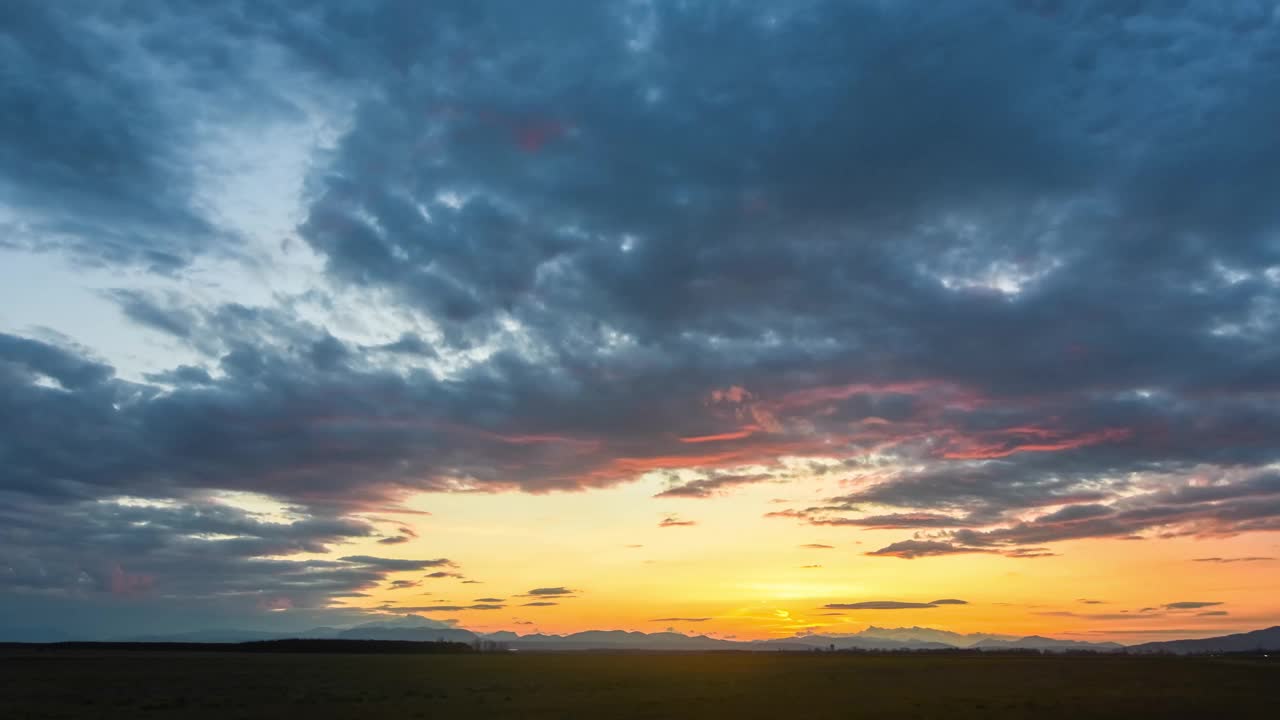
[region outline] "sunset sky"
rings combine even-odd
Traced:
[[[915,2],[911,0],[749,1],[57,2],[0,2],[0,637],[33,628],[84,639],[221,628],[296,630],[414,614],[477,631],[667,630],[744,640],[904,626],[1126,642],[1241,632],[1280,622],[1280,8],[1271,0]]]

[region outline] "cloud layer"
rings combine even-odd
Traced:
[[[1280,21],[1259,3],[968,2],[941,5],[813,1],[766,9],[746,3],[600,3],[550,8],[503,2],[375,3],[302,9],[291,3],[143,3],[127,19],[78,4],[15,3],[0,26],[0,106],[0,246],[122,272],[121,285],[100,294],[133,324],[190,358],[146,377],[128,377],[88,348],[35,333],[0,333],[0,509],[0,591],[17,595],[155,594],[212,604],[323,607],[403,570],[449,567],[372,556],[287,560],[365,538],[393,547],[415,536],[361,519],[419,492],[553,492],[616,486],[655,472],[670,480],[658,503],[715,499],[766,484],[837,478],[847,493],[770,512],[780,522],[903,533],[868,556],[911,559],[971,553],[1043,558],[1064,540],[1226,536],[1280,530],[1280,402],[1279,142],[1270,122],[1280,107]],[[342,98],[343,123],[307,166],[293,241],[320,268],[313,288],[263,305],[160,290],[155,276],[198,287],[200,263],[244,258],[246,238],[209,206],[205,186],[227,180],[200,154],[224,136],[312,118],[306,95]],[[217,501],[226,492],[255,493],[291,507],[292,521],[269,521]],[[339,312],[354,296],[373,303],[363,314]],[[662,527],[695,524],[670,514]]]

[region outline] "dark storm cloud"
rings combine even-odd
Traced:
[[[272,519],[209,499],[159,504],[126,499],[46,502],[5,494],[0,507],[0,610],[15,617],[40,618],[56,626],[76,627],[96,638],[104,632],[155,632],[157,628],[194,629],[207,622],[252,623],[271,610],[289,610],[291,618],[311,620],[312,624],[358,620],[364,612],[339,607],[344,598],[360,597],[388,582],[395,588],[405,581],[389,580],[392,573],[439,561],[408,561],[405,565],[383,558],[355,555],[332,559],[293,559],[300,554],[325,554],[346,543],[375,536],[377,529],[368,522],[349,518],[308,515],[294,509],[289,520]]]
[[[94,3],[44,3],[21,0],[6,4],[0,23],[0,63],[7,67],[0,84],[0,178],[0,200],[21,214],[21,222],[7,226],[2,244],[39,250],[62,248],[91,263],[127,263],[166,272],[183,266],[200,253],[232,250],[235,238],[218,228],[200,207],[193,172],[198,160],[190,151],[199,139],[200,127],[289,111],[289,105],[249,72],[250,45],[204,28],[159,3],[142,3],[121,14]],[[171,38],[182,35],[181,53]]]
[[[124,16],[89,5],[16,2],[1,10],[0,194],[8,246],[67,251],[86,263],[122,263],[171,273],[203,253],[232,254],[236,243],[205,214],[191,155],[200,126],[231,130],[298,112],[278,93],[310,82],[351,102],[333,151],[313,158],[300,237],[324,262],[326,284],[369,291],[438,331],[361,345],[287,307],[212,306],[129,287],[107,294],[132,322],[163,334],[203,358],[131,383],[82,350],[0,334],[0,485],[7,507],[51,521],[121,494],[190,504],[212,490],[260,491],[333,523],[358,510],[388,509],[412,491],[572,490],[618,484],[651,471],[686,469],[700,478],[663,494],[698,498],[769,477],[801,478],[778,458],[814,459],[810,473],[839,479],[849,491],[819,507],[774,514],[822,526],[908,530],[916,534],[869,554],[910,558],[972,552],[1041,557],[1045,545],[1074,539],[1220,535],[1280,530],[1280,486],[1266,466],[1280,459],[1278,205],[1280,145],[1267,123],[1280,107],[1280,25],[1263,6],[1243,3],[805,3],[779,8],[717,3],[536,5],[504,2],[378,3],[301,8],[290,3],[146,3]],[[325,593],[357,592],[388,566],[339,563]],[[133,568],[124,544],[117,585],[137,595],[165,573]],[[298,547],[350,536],[263,532],[244,543]],[[67,545],[45,550],[62,561],[95,550]],[[152,543],[145,526],[126,526],[120,536]],[[423,363],[444,358],[457,366],[437,374]]]
[[[425,373],[407,377],[377,371],[380,356],[437,351],[415,334],[384,346],[357,347],[270,309],[174,307],[126,290],[115,298],[131,318],[207,351],[224,374],[213,388],[200,373],[155,404],[208,418],[198,403],[245,403],[234,412],[294,432],[269,444],[279,457],[241,454],[249,439],[229,436],[223,458],[201,458],[207,483],[224,483],[266,460],[274,492],[352,494],[342,478],[359,478],[380,492],[468,487],[550,489],[614,483],[655,468],[709,468],[706,478],[665,493],[697,497],[753,476],[731,468],[803,454],[854,456],[876,447],[933,460],[923,469],[846,498],[915,510],[821,522],[900,528],[980,527],[1013,509],[1108,499],[1124,482],[1098,476],[1211,462],[1263,462],[1272,452],[1260,439],[1280,424],[1269,406],[1239,392],[1273,383],[1264,310],[1274,282],[1229,274],[1267,254],[1243,225],[1231,224],[1219,258],[1197,244],[1166,255],[1144,251],[1158,219],[1129,184],[1152,173],[1202,133],[1175,125],[1204,99],[1144,83],[1149,65],[1180,59],[1154,46],[1116,44],[1108,13],[1077,9],[1056,18],[989,5],[927,13],[872,5],[818,4],[778,15],[663,6],[640,18],[604,5],[569,18],[481,4],[465,11],[373,6],[358,18],[330,9],[305,16],[269,6],[246,13],[242,30],[284,49],[306,71],[339,84],[362,74],[388,91],[363,99],[331,165],[317,168],[317,192],[302,232],[339,280],[396,292],[444,330],[446,350],[501,338],[499,317],[517,322],[525,339],[446,385]],[[1220,80],[1228,114],[1261,94],[1255,80],[1197,60],[1184,70]],[[1183,28],[1196,43],[1213,43],[1229,18],[1205,11]],[[1153,136],[1143,103],[1116,88],[1141,89],[1174,106]],[[340,428],[326,394],[355,398],[340,414],[348,440],[341,453],[315,441]],[[1022,278],[1019,294],[969,288],[993,273]],[[1250,60],[1272,31],[1264,24],[1233,48]],[[1226,170],[1237,175],[1269,167],[1241,155]],[[287,379],[277,398],[249,391]],[[1135,256],[1155,265],[1150,273],[1131,272]],[[1181,21],[1153,10],[1153,28]],[[1082,212],[1085,189],[1105,196]],[[314,51],[321,36],[332,46],[326,60]],[[174,433],[199,422],[179,417]],[[216,14],[209,33],[230,22]],[[1222,215],[1206,205],[1204,223]]]

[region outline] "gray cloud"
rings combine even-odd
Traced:
[[[681,497],[704,498],[714,497],[727,488],[763,482],[774,481],[775,477],[769,474],[755,474],[739,475],[728,474],[724,475],[715,475],[669,488],[654,497]]]
[[[541,587],[529,590],[524,596],[532,596],[536,597],[543,596],[566,596],[574,594],[578,592],[564,587]]]
[[[875,601],[869,601],[854,603],[837,603],[824,605],[822,609],[833,610],[884,610],[933,608],[942,605],[968,604],[966,601],[950,599],[946,599],[930,602]]]
[[[474,611],[501,610],[507,606],[500,604],[490,604],[482,603],[469,605],[442,605],[420,606],[387,606],[381,609],[390,612],[420,613]]]
[[[865,554],[873,556],[890,556],[911,559],[925,557],[982,552],[991,552],[990,550],[960,546],[948,542],[916,540],[907,540],[894,543],[880,549]]]
[[[63,253],[76,262],[178,274],[205,256],[237,257],[242,245],[206,208],[194,151],[204,131],[249,133],[307,112],[280,92],[310,88],[346,99],[353,109],[331,151],[313,158],[298,236],[324,265],[320,302],[354,288],[410,316],[419,329],[359,343],[288,306],[202,305],[194,293],[158,294],[144,282],[105,293],[128,318],[200,358],[133,382],[80,348],[0,334],[0,495],[30,534],[0,535],[20,586],[116,586],[140,596],[148,583],[189,582],[192,597],[215,592],[164,562],[163,546],[249,597],[234,575],[276,597],[263,549],[331,548],[353,537],[402,544],[351,513],[393,508],[411,492],[576,490],[624,483],[648,471],[683,469],[699,477],[662,494],[705,498],[736,485],[791,478],[779,458],[824,458],[811,472],[854,482],[823,506],[770,514],[826,527],[892,529],[915,534],[869,554],[913,558],[975,552],[1041,557],[1053,543],[1085,538],[1207,537],[1280,530],[1275,435],[1280,431],[1276,268],[1280,145],[1264,123],[1280,106],[1277,25],[1263,7],[1244,4],[983,3],[921,9],[902,3],[815,2],[767,12],[749,4],[591,4],[568,13],[501,3],[372,3],[359,11],[268,2],[217,6],[177,2],[139,7],[126,18],[94,8],[18,3],[0,24],[1,98],[0,189],[5,249]],[[266,493],[317,525],[284,530],[240,517],[215,545],[189,541],[183,526],[211,521],[103,504],[123,495],[194,509],[222,490]],[[289,602],[315,608],[397,571],[387,564],[335,561]],[[130,512],[164,518],[166,533],[126,524],[102,551],[96,534],[54,531],[76,518],[96,533]]]
[[[362,555],[340,557],[340,560],[389,571],[405,571],[420,570],[432,567],[457,567],[454,563],[446,559],[417,560],[386,558]]]
[[[668,515],[661,520],[658,525],[660,527],[671,527],[692,526],[697,525],[697,521],[682,519],[675,515]]]

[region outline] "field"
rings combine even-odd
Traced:
[[[0,653],[0,719],[34,718],[285,718],[292,720],[331,718],[794,718],[812,720],[831,718],[1273,718],[1280,703],[1280,663],[1276,659],[1004,656],[871,656],[828,654],[476,654],[447,656],[244,654],[12,650]]]

